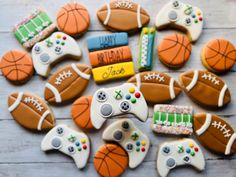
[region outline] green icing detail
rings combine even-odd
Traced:
[[[182,122],[187,123],[191,123],[193,122],[192,114],[183,114],[183,122],[182,119],[182,114],[176,114],[176,122],[175,121],[175,114],[171,113],[169,113],[168,116],[168,122],[172,123],[178,123]],[[154,112],[154,124],[157,124],[157,121],[161,121],[163,122],[167,120],[167,113],[160,112],[156,111],[158,112]],[[190,118],[190,122],[189,122],[189,118]]]

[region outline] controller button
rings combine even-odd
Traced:
[[[190,148],[187,148],[186,151],[188,154],[192,151],[191,150]]]
[[[111,116],[113,114],[113,110],[111,105],[109,104],[103,104],[100,109],[100,112],[102,116],[106,118]]]
[[[143,141],[141,142],[142,146],[146,146],[146,141]]]
[[[184,21],[185,25],[188,26],[192,24],[190,23],[192,23],[190,18],[186,18]]]
[[[134,93],[135,92],[135,88],[134,87],[130,87],[129,90],[130,93]]]
[[[140,148],[136,148],[136,151],[139,152],[140,152]]]
[[[198,20],[197,19],[193,22],[198,23]]]
[[[60,44],[60,40],[56,40],[56,44]]]
[[[178,17],[178,14],[174,11],[173,10],[168,13],[168,17],[171,22],[173,22],[177,21]]]
[[[86,139],[84,138],[82,138],[81,141],[82,144],[85,144],[86,143]]]
[[[183,153],[184,151],[184,147],[182,145],[178,145],[178,153]]]
[[[190,154],[191,156],[195,156],[195,152],[193,150]]]
[[[142,152],[146,152],[144,151],[147,149],[143,148],[141,150]]]
[[[66,40],[68,38],[65,36],[63,36],[63,40]]]
[[[78,147],[80,146],[80,142],[78,141],[74,144]]]
[[[57,34],[56,37],[56,38],[60,39],[61,38],[61,34]]]
[[[136,98],[140,98],[141,94],[138,92],[136,92],[135,95]]]
[[[189,156],[185,156],[183,159],[184,162],[186,163],[190,163],[190,157]]]
[[[194,149],[195,152],[198,152],[199,150],[196,146]]]
[[[128,100],[132,97],[128,94],[125,96],[126,100]]]
[[[63,53],[62,48],[60,46],[56,46],[54,50],[57,55],[59,55]]]
[[[87,145],[83,145],[83,149],[86,150],[87,149]]]
[[[196,15],[194,14],[193,13],[192,18],[196,18]]]
[[[139,139],[139,135],[135,130],[133,133],[132,131],[131,138],[131,139],[135,141]]]
[[[193,148],[194,146],[194,144],[192,143],[190,143],[188,144],[190,148]]]
[[[64,46],[65,44],[65,42],[61,42],[61,45]]]
[[[103,102],[106,101],[107,97],[106,93],[103,91],[99,91],[97,94],[97,99],[99,102]]]
[[[136,99],[134,98],[132,98],[131,101],[131,103],[135,104],[136,103]]]
[[[188,15],[192,14],[193,10],[193,7],[189,5],[187,5],[185,10],[184,11],[185,14]]]
[[[113,134],[113,138],[117,141],[119,141],[123,138],[123,134],[121,130],[116,130]]]
[[[162,152],[165,154],[169,154],[170,152],[170,147],[166,146],[162,148]]]
[[[120,103],[120,110],[123,112],[128,112],[130,110],[130,106],[129,102],[125,101],[124,101]]]
[[[51,144],[54,149],[60,149],[62,147],[62,143],[60,139],[58,138],[54,138],[53,140],[52,138]]]
[[[178,9],[179,7],[180,9],[180,5],[179,1],[174,1],[172,4],[174,8]]]
[[[50,60],[50,56],[46,53],[44,53],[40,55],[40,61],[45,64],[47,64]]]
[[[79,151],[80,151],[83,149],[81,148],[76,149]]]
[[[199,17],[199,21],[203,21],[203,18],[201,17]]]
[[[47,47],[52,47],[53,46],[53,42],[49,39],[45,41],[47,42],[46,43]]]
[[[74,143],[76,140],[76,136],[71,134],[68,138],[68,141]]]
[[[133,144],[129,143],[127,143],[126,146],[126,150],[128,151],[132,151],[133,149]]]
[[[169,158],[166,162],[167,167],[170,169],[174,168],[176,165],[176,163],[174,159],[173,158]]]
[[[34,50],[36,54],[40,54],[42,51],[41,47],[37,45],[34,47]]]
[[[114,98],[115,96],[115,99],[119,100],[123,98],[123,94],[121,90],[116,90],[115,93]]]
[[[199,12],[198,10],[197,15],[200,16],[201,14],[200,10]]]
[[[126,121],[125,120],[122,124],[122,127],[126,132],[129,128],[129,123]]]
[[[56,130],[57,134],[59,135],[63,135],[64,133],[64,129],[62,127],[58,127]]]
[[[136,146],[140,146],[142,144],[139,142],[140,141],[136,142]]]
[[[69,153],[74,154],[75,152],[75,148],[72,146],[70,146],[67,148]]]

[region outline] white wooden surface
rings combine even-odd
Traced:
[[[93,165],[93,155],[97,148],[104,143],[101,138],[102,130],[87,133],[91,137],[92,145],[92,152],[87,166],[84,170],[80,171],[76,168],[74,163],[70,158],[58,153],[45,153],[40,151],[40,143],[44,135],[31,132],[20,127],[12,118],[7,109],[7,96],[14,91],[30,91],[43,97],[44,85],[46,81],[36,75],[26,84],[22,86],[15,86],[6,81],[4,77],[0,75],[0,143],[0,177],[67,177],[78,176],[91,177],[98,176],[95,171]],[[162,65],[158,59],[156,49],[154,55],[154,70],[164,71],[170,74],[177,79],[181,72],[192,68],[197,69],[204,69],[200,60],[200,50],[204,43],[213,38],[220,37],[226,38],[236,44],[236,21],[235,14],[236,0],[186,0],[185,2],[193,3],[201,8],[205,13],[205,25],[203,34],[194,46],[190,61],[184,67],[179,70],[170,70]],[[0,56],[6,51],[15,48],[22,49],[11,32],[13,25],[37,7],[44,7],[54,20],[59,7],[64,4],[67,0],[0,0]],[[236,177],[236,155],[229,157],[222,157],[213,154],[203,148],[207,165],[206,170],[202,173],[198,173],[195,169],[185,167],[176,169],[171,172],[169,176],[181,177],[194,176],[200,176],[219,177],[223,176],[232,177]],[[123,176],[131,177],[158,176],[156,172],[156,154],[158,146],[161,142],[179,138],[175,137],[158,136],[153,133],[150,128],[151,124],[151,117],[153,112],[150,105],[150,119],[145,123],[140,122],[136,119],[129,115],[135,122],[151,139],[152,145],[148,154],[143,163],[136,169],[132,170],[128,169]],[[77,40],[83,51],[83,57],[81,62],[89,64],[86,45],[86,37],[108,32],[99,24],[96,15],[97,9],[109,0],[80,0],[89,10],[91,17],[91,25],[88,32],[81,38]],[[230,105],[224,109],[215,111],[216,113],[225,117],[236,130],[236,78],[236,66],[234,70],[222,77],[227,83],[232,95],[232,101]],[[151,17],[151,21],[150,26],[153,25],[156,14],[167,1],[159,0],[135,0],[139,3],[148,11]],[[62,123],[75,126],[70,117],[70,105],[63,106],[52,107],[57,119],[57,124]],[[202,111],[213,112],[195,105],[183,92],[173,104],[193,105],[195,113]],[[134,61],[136,61],[137,55],[139,34],[130,37],[129,39],[132,50]],[[96,85],[92,80],[88,88],[84,93],[84,95],[92,94],[97,88],[102,87]],[[157,32],[156,45],[164,35],[173,32],[172,30]],[[125,80],[105,84],[101,86],[107,87],[123,83]],[[65,61],[55,66],[52,71],[56,71],[56,69],[72,61]],[[114,119],[108,122],[104,127],[114,121]]]

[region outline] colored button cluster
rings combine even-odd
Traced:
[[[56,39],[57,37],[56,42],[56,44],[60,45],[59,44],[63,46],[65,45],[65,40],[66,42],[67,38],[66,36],[62,36],[61,34],[57,34]]]
[[[77,140],[76,136],[71,134],[70,136],[69,134],[68,140],[69,142],[74,143],[75,143],[75,145],[78,151],[81,151],[82,149],[86,150],[87,149],[86,140],[87,139],[83,138],[79,141],[80,140]]]
[[[189,143],[187,148],[186,149],[186,153],[190,154],[191,156],[195,156],[195,154],[199,151],[198,147],[195,147],[193,143]]]
[[[146,142],[144,139],[143,141],[139,141],[139,134],[138,133],[134,131],[131,135],[131,139],[137,142],[135,143],[136,147],[136,152],[141,152],[139,151],[144,152],[146,151],[145,145],[146,147]]]

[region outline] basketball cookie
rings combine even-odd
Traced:
[[[102,146],[101,146],[94,156],[94,166],[99,175],[100,175],[103,177],[118,177],[122,175],[124,173],[128,166],[128,156],[125,150],[121,147],[117,145],[113,144],[106,144]]]
[[[159,58],[161,62],[169,67],[174,68],[179,68],[183,66],[189,59],[191,53],[192,47],[191,43],[188,38],[187,36],[180,34],[171,34],[163,39],[160,43],[158,48],[158,52]]]
[[[234,66],[236,59],[236,50],[234,46],[230,41],[223,39],[214,39],[210,41],[203,47],[201,54],[201,59],[203,63],[204,66],[209,70],[216,73],[222,73],[228,71]]]
[[[92,98],[92,96],[83,96],[79,98],[73,103],[71,111],[72,118],[78,127],[82,128],[83,129],[94,129],[94,128],[91,121],[90,114],[90,110]]]
[[[65,33],[73,36],[77,36],[87,31],[90,24],[90,17],[88,12],[86,8],[82,5],[76,2],[70,2],[61,7],[57,15],[57,23],[58,27],[61,31]]]
[[[20,84],[25,82],[29,80],[33,74],[33,65],[32,60],[30,56],[27,52],[18,50],[13,50],[6,52],[2,57],[2,58],[0,62],[0,68],[2,72],[3,75],[10,81],[16,84]]]

